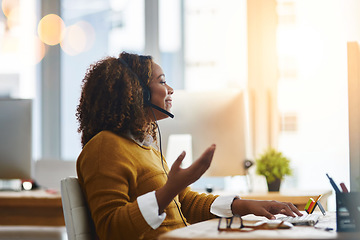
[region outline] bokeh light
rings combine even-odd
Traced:
[[[64,39],[61,43],[61,46],[64,52],[68,54],[73,56],[78,54],[82,52],[85,48],[86,37],[85,33],[79,26],[75,25],[72,25],[66,28]]]
[[[19,1],[17,0],[12,1],[10,0],[3,0],[2,3],[2,10],[7,19],[6,19],[5,23],[7,28],[9,29],[13,29],[20,24],[20,10]]]
[[[14,8],[18,8],[19,6],[19,1],[17,0],[2,0],[2,10],[5,16],[8,17],[10,15],[11,11],[13,11]]]
[[[63,50],[63,51],[72,56],[76,55],[83,52],[88,51],[93,46],[95,39],[95,32],[93,28],[90,23],[83,21],[81,21],[77,23],[66,28],[63,41],[61,42],[61,46]]]
[[[96,34],[95,35],[95,30],[91,24],[85,21],[79,21],[77,24],[78,26],[82,28],[85,33],[86,37],[86,42],[84,51],[86,51],[90,50],[93,46],[95,42]]]
[[[9,29],[14,29],[15,27],[20,25],[20,8],[18,7],[14,7],[9,13],[7,17],[7,25]]]
[[[64,22],[58,15],[54,14],[51,14],[44,16],[40,21],[38,25],[38,33],[39,37],[45,44],[53,46],[54,45],[58,44],[62,41],[64,33],[65,26]]]
[[[40,62],[41,62],[41,61],[44,57],[46,53],[46,46],[36,35],[35,38],[35,50],[36,48],[35,55],[34,64],[36,64]]]
[[[36,34],[31,34],[33,35],[27,35],[26,39],[27,40],[22,42],[20,49],[21,54],[19,54],[19,59],[23,65],[24,66],[33,66],[41,62],[41,61],[44,57],[46,53],[46,49],[48,46],[42,42]]]

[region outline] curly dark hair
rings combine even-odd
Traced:
[[[83,147],[94,136],[101,131],[108,130],[120,135],[125,135],[130,132],[136,139],[142,141],[146,134],[150,134],[156,140],[156,125],[148,121],[147,112],[147,107],[144,103],[143,94],[143,90],[139,81],[143,81],[144,85],[148,86],[152,72],[152,57],[122,52],[118,58],[112,57],[107,57],[91,65],[88,69],[82,82],[82,91],[76,115],[79,125],[78,132],[81,133],[81,142]]]

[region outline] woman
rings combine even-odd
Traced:
[[[100,239],[156,239],[159,234],[197,222],[220,216],[245,215],[251,213],[273,219],[275,214],[282,213],[291,216],[302,215],[291,203],[284,203],[273,201],[265,201],[243,200],[236,196],[221,197],[208,194],[199,194],[190,190],[189,185],[199,179],[210,165],[216,146],[212,144],[187,170],[179,167],[185,156],[185,152],[181,153],[170,170],[156,146],[156,138],[157,120],[167,118],[171,109],[173,89],[167,85],[164,74],[160,66],[155,63],[151,57],[122,52],[118,58],[108,57],[92,65],[87,72],[83,81],[82,92],[77,111],[77,118],[80,124],[79,131],[82,135],[82,141],[83,149],[77,161],[77,170],[79,181],[87,200],[95,226],[97,234]]]

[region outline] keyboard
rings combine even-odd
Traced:
[[[316,214],[307,214],[307,215],[292,217],[288,216],[276,218],[279,220],[286,221],[291,223],[294,225],[298,225],[313,226],[317,223],[320,217],[320,215]]]

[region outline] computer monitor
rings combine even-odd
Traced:
[[[225,90],[196,92],[179,90],[175,90],[172,99],[173,106],[171,112],[175,115],[174,119],[165,119],[158,122],[160,129],[162,140],[162,147],[165,157],[166,153],[169,136],[175,134],[187,134],[191,135],[192,143],[192,159],[196,160],[204,151],[208,147],[213,143],[217,145],[211,166],[204,176],[232,176],[245,174],[244,161],[248,156],[249,150],[249,136],[248,117],[244,91],[229,89]],[[172,162],[176,159],[167,159],[167,162]],[[187,145],[182,148],[186,149]]]
[[[28,99],[12,99],[8,98],[2,99],[0,97],[0,179],[30,179],[32,175],[32,100]]]

